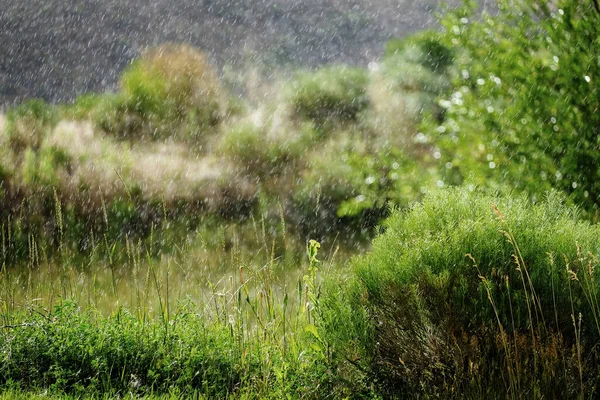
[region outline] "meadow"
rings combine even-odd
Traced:
[[[593,2],[524,0],[499,3],[499,14],[478,16],[474,1],[441,16],[441,29],[390,41],[380,61],[366,69],[337,65],[295,72],[292,78],[265,82],[244,74],[234,80],[221,78],[202,51],[183,44],[166,44],[147,50],[122,73],[118,91],[84,95],[65,105],[33,100],[9,109],[0,121],[0,398],[63,398],[596,398],[599,378],[597,344],[600,337],[598,282],[598,176],[600,14]]]

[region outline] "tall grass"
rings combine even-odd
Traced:
[[[253,220],[244,239],[240,230],[228,238],[226,234],[215,235],[215,228],[199,235],[191,249],[181,248],[180,256],[157,253],[153,247],[163,232],[152,232],[147,242],[127,237],[120,244],[105,238],[92,239],[94,248],[88,257],[78,257],[70,248],[59,246],[59,255],[47,258],[34,235],[29,235],[28,261],[23,272],[3,262],[0,274],[0,349],[0,390],[7,393],[46,392],[54,395],[119,396],[128,395],[223,398],[280,398],[290,393],[303,397],[318,397],[332,390],[326,372],[329,367],[315,323],[314,309],[319,296],[318,257],[319,243],[308,243],[308,263],[297,258],[298,250],[287,238],[283,218],[277,234],[268,233],[264,220]],[[219,272],[203,271],[197,253],[203,248],[227,266]],[[59,241],[63,237],[62,205],[56,196],[55,215]],[[120,272],[124,269],[131,272],[124,291],[119,289]],[[290,270],[289,262],[306,265],[304,274]],[[282,280],[278,275],[284,266],[290,276]],[[166,236],[170,247],[180,247],[173,239]],[[253,253],[247,248],[248,242],[254,242]],[[335,262],[331,253],[328,264]]]

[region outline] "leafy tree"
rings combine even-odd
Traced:
[[[500,0],[497,16],[484,15],[479,21],[473,16],[477,5],[469,0],[461,10],[450,13],[443,18],[444,33],[440,39],[455,50],[454,77],[451,89],[439,103],[445,110],[445,117],[441,123],[432,117],[423,130],[435,138],[446,183],[459,184],[466,180],[491,188],[509,187],[527,192],[534,198],[550,188],[557,188],[569,194],[571,199],[597,217],[600,203],[600,85],[600,14],[594,1],[564,0],[553,2],[542,0]]]

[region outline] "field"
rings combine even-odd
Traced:
[[[5,399],[62,398],[597,398],[600,321],[598,286],[599,129],[600,10],[569,0],[550,5],[538,0],[524,0],[478,19],[477,5],[471,2],[442,16],[440,29],[388,41],[384,58],[367,69],[340,65],[291,72],[292,78],[265,82],[247,71],[239,72],[232,87],[200,50],[185,44],[165,44],[148,50],[122,72],[117,91],[84,95],[69,103],[51,104],[35,99],[9,109],[0,119],[0,395]]]

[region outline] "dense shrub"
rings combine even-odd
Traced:
[[[100,127],[107,131],[126,137],[134,135],[141,136],[147,135],[153,138],[162,138],[170,136],[186,140],[195,140],[214,127],[220,122],[223,112],[223,93],[217,76],[203,54],[188,45],[164,45],[147,51],[140,59],[133,62],[129,68],[125,70],[121,78],[121,90],[115,98],[105,103],[105,109],[100,112],[98,122]]]
[[[396,39],[390,40],[386,46],[386,53],[380,65],[380,72],[388,88],[380,89],[402,94],[403,109],[398,109],[397,113],[408,112],[415,116],[416,121],[415,125],[419,123],[424,115],[432,115],[439,118],[443,115],[443,111],[437,103],[438,96],[446,91],[450,84],[449,79],[449,73],[453,58],[453,51],[442,43],[437,32],[427,31],[402,40]]]
[[[494,197],[458,188],[429,195],[423,201],[404,212],[396,211],[384,224],[385,232],[374,241],[370,253],[357,259],[349,297],[330,307],[334,312],[325,313],[337,321],[329,329],[333,341],[340,340],[345,360],[356,360],[372,381],[377,382],[383,394],[412,396],[418,394],[451,397],[461,396],[503,398],[513,396],[561,398],[574,397],[581,391],[592,394],[598,381],[596,366],[598,355],[594,348],[600,335],[597,304],[599,227],[578,221],[576,211],[565,207],[555,194],[550,194],[542,204],[530,205],[525,198]],[[585,354],[585,358],[577,357],[577,352]],[[339,304],[347,303],[346,312]]]
[[[438,74],[444,73],[453,62],[454,56],[454,50],[445,44],[438,32],[430,30],[415,34],[405,39],[394,39],[387,41],[385,49],[385,57],[388,58],[403,54],[410,54],[413,61],[425,67]]]
[[[72,103],[66,104],[61,107],[60,108],[62,118],[77,120],[87,120],[95,118],[100,109],[107,97],[111,96],[107,94],[102,95],[94,93],[89,93],[78,96]]]
[[[317,152],[308,156],[309,167],[302,174],[291,197],[289,213],[290,217],[305,235],[322,239],[340,232],[346,233],[349,238],[358,239],[371,237],[375,226],[387,215],[391,204],[406,205],[420,197],[422,186],[428,184],[422,181],[416,164],[408,160],[399,151],[392,151],[387,154],[380,153],[376,156],[370,154],[345,150]]]
[[[58,121],[58,115],[56,109],[42,100],[38,99],[33,99],[11,110],[7,113],[5,130],[8,137],[10,148],[16,152],[20,152],[28,148],[38,149],[47,133],[51,129],[55,126]]]
[[[277,173],[281,166],[289,162],[297,153],[294,148],[296,143],[293,143],[289,140],[285,141],[276,139],[268,136],[262,127],[249,123],[239,123],[229,128],[223,135],[220,145],[220,149],[221,153],[230,157],[241,164],[247,173],[257,173],[261,175]]]
[[[445,120],[440,124],[436,121],[425,128],[436,140],[441,156],[441,169],[448,184],[459,184],[466,180],[492,188],[505,186],[528,192],[533,198],[553,187],[570,194],[572,200],[597,217],[600,194],[600,152],[597,141],[600,132],[599,93],[600,65],[600,17],[592,1],[561,0],[552,4],[541,0],[520,0],[513,2],[500,2],[498,16],[485,15],[482,21],[474,17],[475,4],[471,2],[462,10],[448,14],[442,22],[445,27],[444,42],[455,49],[456,55],[452,87],[439,102],[445,109]]]
[[[327,67],[314,72],[307,72],[299,73],[288,89],[288,99],[293,109],[295,116],[311,120],[318,124],[322,124],[328,121],[344,122],[356,120],[361,112],[368,108],[369,102],[366,87],[368,79],[365,70],[346,67]]]

